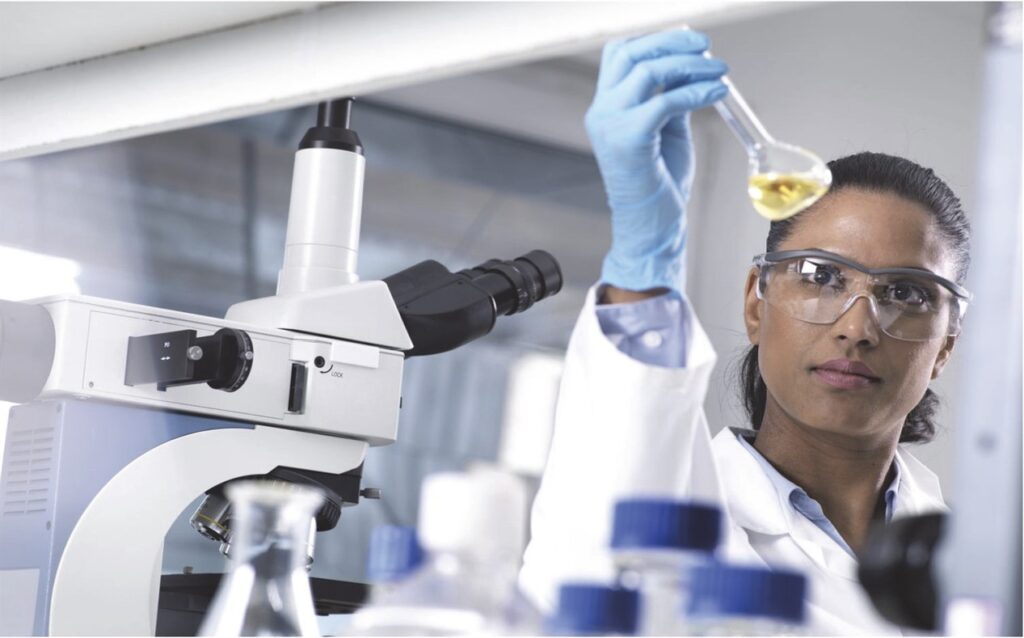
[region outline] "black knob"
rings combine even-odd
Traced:
[[[206,382],[210,387],[228,392],[232,392],[240,388],[246,381],[251,370],[254,357],[253,344],[248,334],[243,330],[223,328],[210,337],[197,340],[201,342],[208,339],[208,343],[214,343],[217,349],[215,367],[212,377]]]

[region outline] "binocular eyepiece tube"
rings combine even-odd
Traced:
[[[453,273],[436,261],[427,260],[384,279],[390,291],[414,346],[412,350],[406,351],[407,357],[445,352],[489,333],[499,316],[523,312],[540,300],[551,296],[562,290],[563,278],[558,262],[547,251],[535,250],[513,260],[489,260],[480,265]]]
[[[559,292],[562,286],[562,274],[558,264],[548,252],[535,250],[511,261],[492,259],[476,267],[460,271],[455,275],[463,275],[470,279],[475,285],[488,292],[494,301],[497,315],[510,315],[525,311],[536,302]]]

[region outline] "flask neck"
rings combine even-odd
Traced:
[[[725,97],[714,105],[716,109],[730,129],[744,146],[751,160],[760,160],[768,148],[777,144],[754,113],[728,77],[723,77],[722,81],[728,87],[729,91]]]
[[[236,507],[237,516],[232,520],[233,528],[230,554],[234,565],[252,564],[259,576],[271,578],[298,569],[306,570],[311,565],[315,530],[315,520],[312,514],[304,511],[289,511],[288,507],[269,507],[252,504],[241,505]]]
[[[322,494],[315,490],[260,481],[249,481],[227,486],[226,492],[232,503],[231,528],[231,570],[222,581],[200,630],[200,635],[248,636],[318,636],[316,617],[306,569],[306,549],[314,514],[322,502]]]

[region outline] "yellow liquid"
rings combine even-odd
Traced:
[[[759,214],[772,221],[783,220],[805,209],[824,195],[829,188],[816,179],[800,174],[760,173],[749,178],[748,192],[754,207]]]

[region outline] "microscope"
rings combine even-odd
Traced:
[[[302,139],[295,160],[284,258],[275,296],[235,304],[221,319],[85,296],[57,296],[25,302],[0,302],[0,399],[20,404],[11,409],[0,484],[0,635],[155,635],[164,539],[169,527],[192,501],[206,494],[190,523],[230,554],[231,510],[222,488],[233,480],[256,477],[316,486],[327,495],[324,504],[310,524],[308,559],[312,562],[314,534],[335,527],[344,508],[380,494],[361,485],[361,470],[368,448],[396,441],[404,359],[444,352],[490,333],[498,316],[518,313],[561,290],[562,274],[554,257],[538,249],[510,261],[494,260],[454,273],[436,261],[425,261],[379,281],[359,281],[356,274],[365,160],[360,139],[350,128],[351,98],[319,104],[317,122]]]

